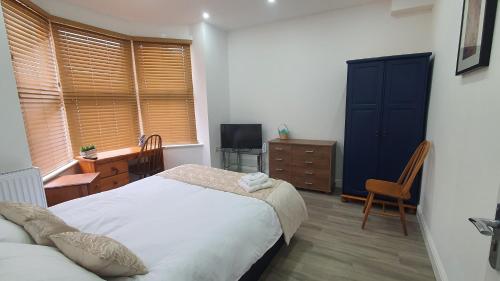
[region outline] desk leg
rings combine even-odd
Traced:
[[[259,172],[263,172],[262,169],[263,171],[262,166],[262,155],[258,154],[260,155],[257,155],[257,160],[258,170]]]
[[[239,152],[237,152],[237,171],[240,172],[242,171],[241,160],[241,153]]]

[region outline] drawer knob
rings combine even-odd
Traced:
[[[305,182],[306,185],[313,185],[313,183],[309,182]]]
[[[281,158],[277,158],[274,160],[279,161],[283,161],[283,159]]]
[[[313,162],[311,161],[306,161],[303,163],[308,164],[313,164]]]
[[[115,167],[111,167],[111,170],[114,175],[117,175],[119,172],[119,170]]]
[[[310,171],[306,171],[305,174],[308,175],[314,175],[314,172]]]
[[[308,154],[313,153],[316,151],[312,150],[306,150],[305,153],[310,153]]]
[[[117,181],[113,181],[113,185],[116,185],[114,186],[118,185],[118,182]]]
[[[280,172],[285,170],[281,168],[277,168],[276,171],[280,171]]]

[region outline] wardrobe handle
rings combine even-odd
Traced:
[[[278,168],[275,170],[280,172],[285,170],[284,169]]]
[[[283,159],[281,158],[277,158],[274,160],[279,161],[283,161]]]
[[[313,183],[309,182],[305,182],[306,185],[313,185]]]
[[[305,153],[314,153],[314,150],[306,150]]]
[[[306,171],[305,174],[308,175],[314,175],[314,172],[308,171]]]
[[[308,164],[313,164],[313,162],[311,161],[306,161],[303,163]]]

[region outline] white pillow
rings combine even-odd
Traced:
[[[45,281],[49,280],[54,281],[104,281],[101,278],[79,266],[72,262],[56,249],[51,247],[12,243],[0,243],[0,280],[33,281]]]
[[[29,234],[25,231],[23,227],[5,219],[4,217],[0,216],[0,242],[20,243],[27,244],[34,244],[34,242],[31,238]]]

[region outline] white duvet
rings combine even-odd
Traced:
[[[183,281],[197,280],[230,281],[238,280],[283,234],[275,210],[266,203],[260,200],[191,185],[181,182],[154,176],[114,190],[66,202],[49,209],[67,223],[85,232],[106,235],[124,244],[143,260],[149,270],[148,274],[131,278],[120,278],[114,280]]]

